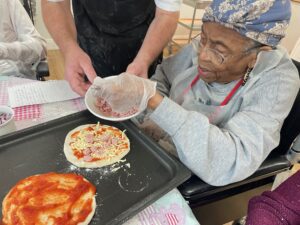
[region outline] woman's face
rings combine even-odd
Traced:
[[[209,83],[212,82],[227,83],[240,78],[244,76],[248,67],[253,67],[256,61],[257,51],[249,51],[249,49],[253,49],[253,42],[249,39],[244,37],[232,29],[227,28],[217,23],[211,22],[205,22],[202,27],[201,40],[200,40],[198,60],[199,66],[202,71],[201,79]]]

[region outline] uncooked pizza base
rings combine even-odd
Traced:
[[[41,194],[34,196],[30,195],[26,198],[26,188],[30,190],[30,192],[37,188],[38,191],[39,187],[32,181],[43,179],[42,176],[48,176],[51,181],[51,175],[52,175],[61,177],[62,181],[58,181],[54,182],[58,185],[58,189],[54,190],[60,193],[59,189],[62,190],[65,188],[71,188],[69,192],[72,192],[72,187],[74,180],[66,178],[67,176],[71,176],[80,177],[90,186],[87,193],[86,191],[81,197],[85,202],[89,199],[93,200],[92,201],[91,208],[91,212],[87,216],[83,222],[76,223],[79,225],[88,225],[92,219],[94,215],[96,207],[95,187],[87,180],[81,176],[76,174],[65,174],[49,173],[45,174],[34,175],[26,178],[20,181],[13,187],[11,189],[5,197],[2,204],[3,224],[14,225],[9,222],[13,220],[14,217],[21,221],[25,214],[20,214],[24,207],[28,208],[32,204],[35,202],[39,204],[45,204],[50,199],[46,197],[41,198]],[[63,215],[62,212],[58,211],[59,207],[64,207],[58,202],[55,203],[55,198],[51,197],[52,205],[58,207],[55,212],[49,211],[53,215],[49,217],[53,219],[57,215]],[[54,223],[46,219],[50,216],[44,212],[40,212],[38,217],[39,221],[35,221],[40,224],[44,219],[50,224]],[[84,195],[91,195],[91,191],[94,192],[93,197]],[[16,207],[20,208],[21,211],[16,210]],[[17,202],[13,199],[20,199]],[[65,197],[64,195],[57,198]],[[31,221],[34,217],[30,217]],[[30,188],[31,185],[35,188]],[[55,187],[54,186],[50,184],[51,187]],[[67,182],[63,182],[64,179]],[[45,200],[41,201],[41,199],[45,199]],[[32,207],[32,211],[35,207]],[[40,207],[36,207],[36,208],[40,209]],[[80,211],[76,212],[80,214]],[[18,221],[22,224],[24,224],[20,221]],[[64,203],[67,204],[68,202]]]
[[[80,225],[88,225],[92,219],[95,213],[96,205],[96,201],[95,196],[94,196],[92,204],[92,210],[90,214],[89,214],[84,222],[77,224]]]
[[[89,168],[95,168],[110,165],[119,161],[126,155],[129,153],[130,149],[130,144],[129,140],[125,134],[124,133],[122,134],[124,138],[124,143],[127,144],[128,148],[123,150],[117,155],[111,156],[107,159],[103,159],[95,161],[89,162],[83,160],[83,158],[78,158],[73,154],[73,150],[70,145],[74,140],[73,140],[71,136],[77,131],[81,131],[92,126],[98,126],[95,124],[85,124],[87,125],[82,125],[72,130],[67,134],[64,145],[64,153],[68,161],[78,167]],[[121,133],[123,132],[117,128],[111,126],[105,125],[98,125],[101,127],[107,127],[107,128],[111,127],[119,130],[120,134]]]

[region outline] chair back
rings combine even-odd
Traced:
[[[298,91],[298,93],[292,108],[290,112],[284,122],[280,134],[281,136],[279,145],[271,152],[271,157],[281,155],[285,155],[295,139],[299,134],[300,132],[300,91]],[[300,78],[300,62],[293,60],[293,62],[297,68],[298,70],[299,76]]]

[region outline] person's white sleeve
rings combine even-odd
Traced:
[[[17,41],[7,42],[0,42],[0,46],[2,54],[2,59],[6,59],[16,61],[22,61],[26,64],[33,64],[46,57],[46,43],[45,41],[36,30],[31,21],[28,15],[23,7],[19,1],[13,0],[8,3],[9,8],[8,9],[10,14],[11,22],[15,30],[15,34],[17,35]],[[10,32],[8,31],[1,31],[4,32]]]
[[[173,12],[178,11],[180,10],[181,0],[155,0],[156,6],[162,9],[167,11],[171,11]],[[53,2],[61,2],[65,0],[48,0],[46,1]]]
[[[155,0],[155,3],[157,7],[166,11],[175,12],[180,10],[181,0]]]

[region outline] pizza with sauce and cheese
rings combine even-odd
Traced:
[[[18,182],[8,193],[5,197],[2,204],[2,213],[3,217],[2,222],[5,225],[29,225],[33,224],[50,225],[87,225],[91,220],[95,212],[96,204],[95,198],[96,188],[82,176],[70,173],[69,174],[47,173],[28,177]]]
[[[68,161],[75,165],[79,167],[87,167],[89,168],[100,167],[112,164],[118,161],[124,157],[128,153],[130,149],[130,143],[127,137],[124,132],[115,127],[106,125],[102,125],[98,123],[99,124],[91,124],[79,126],[68,133],[64,145],[64,152],[66,157]]]

